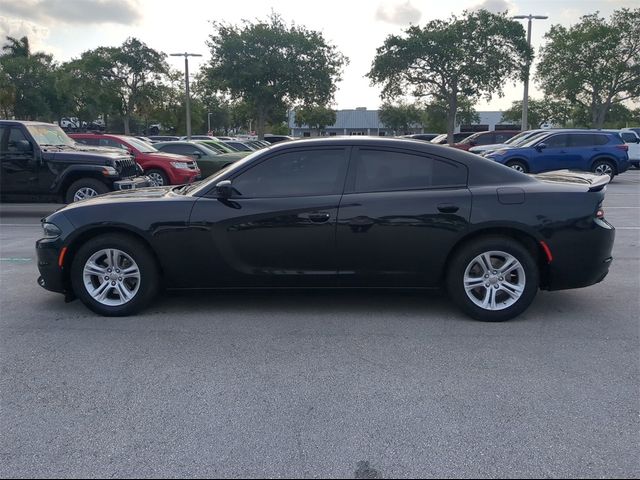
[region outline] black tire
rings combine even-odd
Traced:
[[[612,162],[608,160],[600,159],[601,160],[596,160],[593,164],[591,169],[593,173],[601,174],[605,174],[604,171],[608,171],[612,181],[616,174],[616,170],[615,166]]]
[[[169,185],[169,180],[166,174],[162,170],[156,169],[152,169],[145,172],[145,175],[149,176],[152,180],[156,181],[156,186],[165,186]]]
[[[72,288],[76,296],[90,309],[94,312],[104,316],[126,316],[134,314],[146,307],[154,298],[157,294],[160,282],[158,266],[154,257],[147,247],[140,241],[135,238],[125,234],[114,233],[101,235],[91,239],[81,246],[75,255],[72,263],[70,275]],[[139,287],[132,299],[121,305],[105,305],[94,299],[88,291],[84,281],[84,266],[91,256],[103,249],[117,249],[129,255],[136,263],[139,269],[140,275]]]
[[[446,283],[449,295],[462,311],[476,320],[491,322],[505,321],[513,318],[525,311],[535,298],[539,285],[539,270],[533,255],[519,242],[509,237],[501,236],[486,236],[471,241],[462,245],[454,254],[447,267],[447,276]],[[467,294],[464,283],[465,271],[475,258],[483,253],[491,251],[499,251],[509,254],[519,261],[524,271],[525,282],[523,291],[519,298],[513,304],[502,309],[492,310],[483,308],[475,304]],[[480,284],[480,289],[485,288]]]
[[[528,173],[529,171],[528,167],[527,166],[524,162],[517,160],[513,160],[508,162],[505,165],[515,170],[519,171],[523,173]]]
[[[67,189],[65,195],[65,199],[66,203],[73,203],[77,193],[78,195],[83,189],[86,190],[93,191],[98,195],[104,194],[110,191],[109,187],[104,183],[99,180],[92,178],[82,178],[72,183]]]

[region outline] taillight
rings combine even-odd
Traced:
[[[604,210],[601,206],[597,211],[596,214],[596,218],[601,219],[603,219],[605,214]]]
[[[615,148],[621,149],[622,150],[628,152],[629,146],[625,144],[621,145],[615,145]]]

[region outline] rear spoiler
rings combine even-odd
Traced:
[[[588,192],[595,192],[603,190],[612,179],[607,175],[599,175],[589,172],[565,170],[560,170],[536,174],[532,174],[531,176],[536,179],[542,181],[558,183],[564,183],[579,184],[588,186]]]

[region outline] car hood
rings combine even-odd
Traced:
[[[540,181],[551,183],[556,183],[579,185],[583,185],[588,188],[588,191],[598,191],[603,189],[610,181],[610,177],[607,175],[599,175],[581,171],[561,170],[535,174],[528,174],[532,177]]]
[[[194,161],[191,157],[183,155],[164,152],[154,152],[150,153],[143,153],[144,157],[151,160],[182,162],[192,162]]]
[[[83,148],[76,147],[70,148],[46,147],[42,147],[43,156],[49,160],[58,161],[62,161],[72,163],[85,163],[89,162],[101,165],[113,165],[116,160],[127,159],[134,158],[125,151],[118,149],[109,150],[98,148]]]

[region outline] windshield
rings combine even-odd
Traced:
[[[65,132],[59,127],[55,125],[26,125],[26,127],[39,146],[66,146],[73,147],[76,143],[74,140],[67,136]]]
[[[478,132],[467,137],[460,141],[460,143],[467,144],[469,143],[480,136],[481,136],[482,133],[486,133],[484,132]]]
[[[133,147],[139,151],[143,153],[149,153],[158,152],[158,150],[150,144],[136,138],[128,137],[124,139],[128,143]]]
[[[549,132],[543,132],[538,134],[531,137],[520,144],[518,146],[523,148],[532,146],[535,142],[536,143],[543,138],[547,137],[549,134]]]
[[[522,132],[512,137],[504,142],[504,144],[509,145],[520,143],[520,142],[525,140],[533,135],[535,135],[536,134],[531,132],[527,131],[526,132]]]
[[[431,140],[431,143],[439,143],[447,137],[447,134],[440,134]]]
[[[216,152],[221,154],[224,153],[228,153],[223,147],[210,141],[199,141],[198,143]]]

